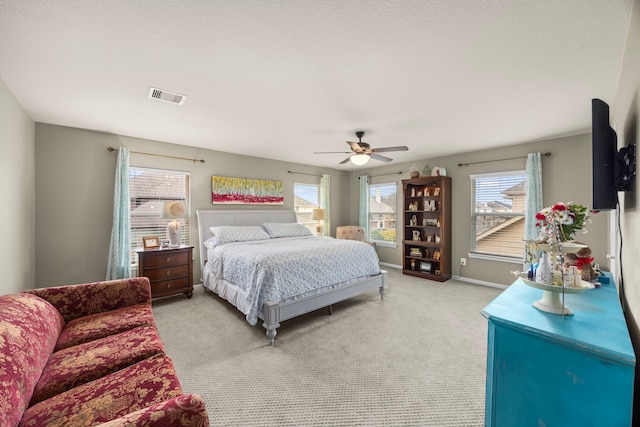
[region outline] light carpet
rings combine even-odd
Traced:
[[[199,394],[204,398],[213,426],[484,426],[487,323],[479,312],[502,290],[453,280],[442,283],[410,277],[395,269],[389,269],[387,294],[382,302],[377,289],[333,306],[333,315],[324,309],[281,323],[274,347],[267,346],[265,331],[261,324],[250,326],[242,314],[225,301],[197,285],[192,300],[180,296],[153,301],[153,310],[167,353],[173,360],[184,391]]]

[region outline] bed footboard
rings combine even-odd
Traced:
[[[382,269],[380,274],[375,276],[365,278],[351,283],[345,286],[335,288],[323,293],[300,299],[283,303],[273,302],[264,302],[262,311],[259,317],[264,321],[263,326],[266,330],[266,334],[268,341],[268,345],[273,346],[280,322],[336,303],[350,298],[372,289],[378,287],[381,299],[384,300],[386,285],[387,271]]]

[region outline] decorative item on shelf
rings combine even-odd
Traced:
[[[435,200],[431,199],[433,200],[428,200],[427,204],[426,202],[425,210],[430,211],[435,211],[436,209],[436,207]]]
[[[422,195],[422,191],[418,191],[417,193],[417,197],[422,197],[423,193]]]
[[[413,186],[411,189],[411,197],[415,197],[416,191],[415,193],[415,189]]]
[[[435,243],[438,244],[442,241],[441,240],[440,236],[436,234],[434,240]]]
[[[416,241],[420,241],[420,231],[418,230],[413,230],[413,240]]]
[[[433,254],[433,259],[436,260],[440,260],[441,255],[439,250],[435,250]]]
[[[167,224],[167,235],[171,247],[176,247],[180,246],[180,224],[177,219],[185,217],[186,209],[184,202],[178,201],[172,201],[170,202],[165,202],[163,207],[162,218],[169,218],[173,219]]]
[[[425,248],[424,251],[424,257],[426,258],[430,258],[431,254],[428,248]]]
[[[426,236],[426,241],[428,242],[432,242],[433,238],[431,234],[430,234]]]
[[[440,188],[438,187],[434,187],[432,195],[435,196],[439,196],[440,192]]]
[[[565,253],[565,261],[563,266],[565,269],[573,267],[577,268],[582,279],[583,280],[589,282],[593,281],[597,278],[599,274],[593,266],[594,259],[591,255],[591,250],[587,245],[574,253]]]
[[[421,261],[420,264],[420,270],[423,272],[431,273],[432,264],[431,262],[427,262]]]
[[[426,196],[430,196],[430,194],[431,196],[430,189],[427,185],[425,188],[424,186],[424,195]]]
[[[319,222],[317,223],[316,232],[318,236],[324,235],[323,234],[323,230],[324,222],[326,219],[326,209],[322,208],[314,208],[312,212],[312,219]]]
[[[415,265],[416,261],[415,259],[411,259],[410,261],[411,269],[414,270],[415,270]]]
[[[410,177],[413,178],[418,178],[420,175],[420,173],[417,168],[415,164],[413,164],[410,169]]]
[[[421,248],[415,247],[411,247],[410,250],[410,256],[414,256],[421,257],[422,255],[422,253]]]
[[[446,169],[442,167],[437,166],[432,169],[431,174],[433,176],[446,176]]]
[[[416,215],[412,215],[410,219],[410,226],[417,226],[417,219]]]
[[[421,176],[429,176],[431,172],[431,167],[427,164],[426,163],[421,172]]]
[[[422,226],[427,226],[427,220],[428,219],[424,218],[423,217]]]

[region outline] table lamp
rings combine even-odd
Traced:
[[[172,201],[170,202],[165,202],[163,210],[162,218],[169,218],[173,219],[167,224],[167,234],[171,247],[176,247],[180,246],[180,224],[177,219],[185,216],[186,210],[185,203],[178,201]]]
[[[317,228],[316,230],[318,235],[323,235],[323,225],[324,221],[326,218],[326,210],[322,208],[315,208],[312,212],[312,219],[318,221]]]

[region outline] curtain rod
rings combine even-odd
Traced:
[[[293,171],[289,170],[290,171],[286,171],[290,174],[298,174],[311,176],[322,177],[322,175],[316,174],[306,173]]]
[[[384,174],[374,175],[368,176],[371,177],[376,177],[392,175],[400,175],[404,172],[400,171],[398,172],[388,173]],[[360,179],[360,176],[357,178]]]
[[[161,157],[177,159],[182,160],[187,160],[189,161],[205,163],[204,159],[197,160],[199,159],[192,159],[188,158],[180,157],[165,155],[150,153],[140,152],[134,151],[130,151],[130,153],[135,154],[147,155]],[[116,148],[111,147],[107,147],[107,151],[112,152],[117,152],[120,151]]]
[[[483,161],[472,162],[466,163],[460,163],[459,162],[458,167],[467,166],[475,164],[503,161],[510,160],[527,158],[527,156],[518,156],[520,157],[515,157],[499,159]],[[540,155],[545,157],[549,157],[553,154],[551,152],[547,152]]]

